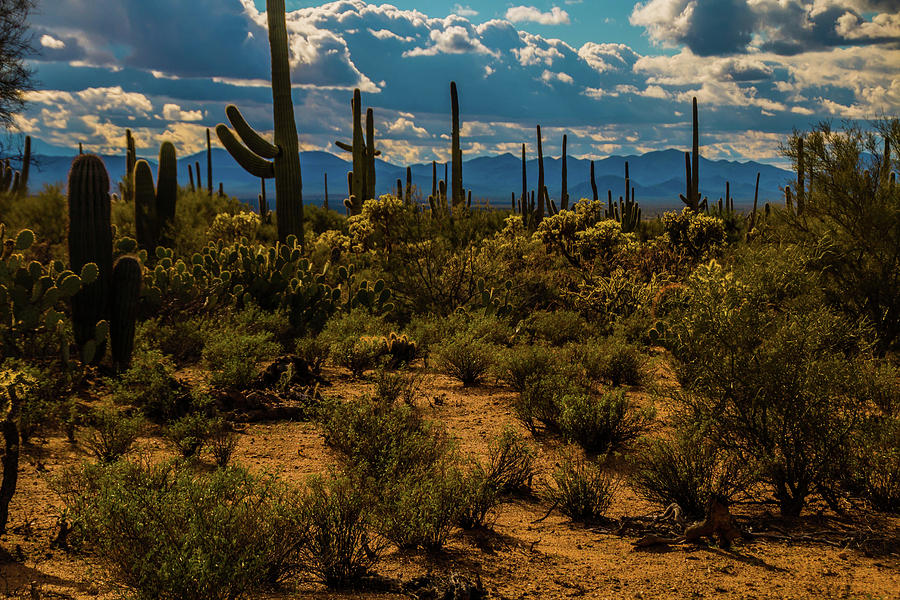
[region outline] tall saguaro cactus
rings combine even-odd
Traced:
[[[545,210],[545,198],[544,169],[542,143],[541,128],[538,124],[537,129],[538,157],[538,170],[537,207],[536,222],[539,223],[543,218]]]
[[[134,342],[138,303],[142,284],[142,274],[140,264],[135,258],[126,256],[118,259],[113,267],[110,314],[110,337],[113,362],[117,369],[124,370],[129,366],[134,346]]]
[[[686,195],[681,195],[680,198],[693,212],[698,212],[700,208],[699,175],[699,131],[698,108],[697,98],[695,96],[692,103],[692,150],[689,156],[686,152],[685,164],[686,168]]]
[[[152,253],[158,245],[170,245],[172,241],[170,236],[175,217],[177,194],[177,158],[174,146],[171,142],[164,142],[160,147],[157,181],[155,186],[149,162],[142,160],[137,161],[133,174],[135,225],[137,240],[140,247]]]
[[[560,201],[560,209],[564,210],[568,209],[569,200],[567,174],[567,135],[564,134],[563,138],[562,153],[562,163],[561,167],[562,177]]]
[[[207,145],[207,175],[208,193],[211,198],[213,191],[212,159],[211,144],[211,137],[209,127],[206,131]]]
[[[303,242],[303,221],[302,180],[299,153],[299,146],[291,92],[288,40],[286,25],[284,0],[266,0],[271,60],[274,127],[274,144],[269,142],[249,126],[236,106],[230,104],[225,112],[241,140],[237,140],[231,130],[224,124],[216,125],[216,132],[221,142],[232,156],[243,168],[256,177],[275,179],[276,195],[276,210],[279,238],[283,243],[291,234]]]
[[[460,206],[464,206],[466,202],[466,197],[463,185],[462,162],[462,154],[460,136],[460,122],[458,92],[456,83],[451,81],[450,87],[451,99],[451,136],[452,140],[451,157],[452,167],[451,192],[451,204],[454,209]]]
[[[374,114],[370,107],[366,112],[365,129],[362,120],[361,93],[357,87],[351,101],[352,120],[353,126],[352,143],[348,144],[340,141],[334,142],[338,147],[352,154],[353,170],[349,173],[350,181],[349,197],[344,202],[349,215],[359,214],[365,201],[375,197],[375,158],[382,153],[375,149]]]
[[[81,272],[84,266],[90,263],[96,264],[98,269],[97,279],[86,285],[71,299],[73,330],[76,343],[82,348],[94,338],[97,322],[107,319],[112,271],[112,244],[111,211],[109,191],[110,185],[109,177],[102,159],[94,155],[80,155],[73,161],[68,180],[68,201],[69,223],[68,247],[71,267],[74,272]],[[93,357],[98,360],[102,357],[103,348],[98,348]]]

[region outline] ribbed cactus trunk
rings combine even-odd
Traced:
[[[112,277],[112,289],[110,315],[110,336],[112,357],[115,368],[120,371],[127,369],[130,364],[134,346],[135,331],[138,303],[140,295],[142,279],[141,266],[135,258],[125,256],[117,260],[113,268]]]
[[[276,209],[279,239],[283,242],[290,236],[295,235],[302,245],[304,239],[303,230],[302,180],[299,153],[299,145],[291,93],[289,54],[284,0],[267,0],[267,13],[270,45],[272,61],[272,86],[274,110],[274,140],[281,153],[274,160],[276,191]]]
[[[408,204],[412,202],[412,174],[411,167],[408,166],[406,170],[406,195],[404,201]]]
[[[193,168],[191,164],[188,165],[189,173],[189,182],[190,188],[192,192],[195,192],[196,190],[193,172]]]
[[[68,179],[68,201],[69,223],[68,246],[71,269],[78,274],[87,263],[95,263],[98,268],[98,276],[94,282],[84,286],[71,300],[73,331],[76,342],[81,348],[94,337],[96,323],[107,318],[110,283],[112,272],[112,238],[109,189],[110,185],[109,177],[102,159],[94,155],[80,155],[73,162]],[[97,348],[94,358],[97,362],[102,358],[105,348],[105,344]]]
[[[323,209],[327,211],[329,208],[328,180],[327,172],[324,175],[324,196]]]
[[[24,145],[21,174],[17,183],[14,184],[13,192],[19,195],[27,195],[28,189],[28,183],[30,171],[31,155],[31,137],[26,135]]]
[[[136,164],[132,177],[133,185],[136,236],[139,247],[145,250],[152,255],[159,243],[158,219],[157,215],[156,194],[151,168],[148,162],[140,159]]]
[[[175,147],[171,142],[163,142],[160,148],[156,197],[156,228],[160,237],[159,242],[166,247],[172,246],[173,238],[178,186],[177,179],[177,159]]]
[[[805,205],[805,167],[804,144],[804,140],[802,136],[798,136],[797,143],[797,186],[796,190],[797,212],[799,215],[803,212]]]
[[[562,173],[562,177],[560,201],[560,208],[564,210],[568,209],[569,199],[567,182],[567,135],[564,135],[562,149],[562,163],[561,167]]]
[[[203,186],[200,168],[200,162],[195,160],[195,171],[197,179],[197,187],[198,191],[203,191]]]
[[[373,109],[368,108],[366,114],[366,170],[365,174],[366,180],[366,189],[365,200],[376,198],[376,172],[374,132],[374,116]]]
[[[210,196],[212,196],[213,190],[213,183],[212,164],[211,141],[211,137],[210,130],[208,127],[206,131],[207,145],[207,176],[208,192]]]
[[[437,199],[438,187],[437,172],[436,161],[432,161],[432,191],[431,196]]]
[[[266,186],[264,178],[260,178],[260,193],[258,199],[258,208],[261,220],[264,221],[268,218],[268,213],[269,211],[268,206]],[[326,184],[326,199],[327,197],[327,182]]]
[[[135,140],[130,129],[126,129],[126,196],[125,201],[134,202],[134,183],[133,178],[135,166],[137,161],[136,154],[136,147]]]
[[[590,164],[590,182],[592,190],[592,197],[594,201],[598,201],[599,199],[598,189],[595,176],[595,162],[592,160]]]
[[[537,129],[538,159],[538,185],[537,189],[538,193],[537,204],[536,224],[539,224],[543,218],[545,211],[545,196],[544,192],[545,188],[544,181],[545,176],[543,158],[541,128],[538,124]]]
[[[451,204],[454,209],[465,204],[465,193],[462,183],[462,156],[460,134],[460,122],[458,92],[456,82],[451,82],[450,86],[451,98],[451,135],[452,139],[451,158],[452,165],[451,194]]]
[[[527,201],[527,173],[526,150],[526,146],[523,142],[521,150],[522,166],[522,191],[521,200],[523,208],[523,214],[524,212],[524,205]]]
[[[698,104],[695,96],[692,103],[692,168],[691,173],[692,177],[691,192],[691,198],[696,207],[699,207],[700,198],[699,185],[699,165],[700,157],[699,150],[700,146],[699,141],[699,131]]]
[[[362,121],[361,96],[360,90],[356,89],[351,103],[353,123],[352,151],[353,179],[350,215],[359,214],[365,199],[366,191],[366,186],[365,182],[367,169],[364,133]]]

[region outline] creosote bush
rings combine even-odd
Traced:
[[[90,452],[100,461],[106,463],[117,461],[129,452],[145,426],[144,420],[137,416],[128,416],[118,409],[111,407],[100,407],[92,411],[89,420],[89,430],[84,443]]]
[[[458,380],[466,387],[474,386],[481,382],[490,369],[496,352],[496,347],[471,335],[460,335],[444,343],[438,350],[436,359],[438,367],[441,371]]]
[[[250,333],[235,329],[224,332],[207,342],[203,352],[203,358],[211,373],[210,382],[213,386],[225,388],[243,389],[248,387],[259,373],[259,363],[276,355],[280,348],[273,340],[268,332]]]
[[[649,429],[654,416],[653,412],[636,408],[623,392],[609,392],[598,396],[591,393],[565,394],[559,401],[560,408],[559,423],[561,430],[566,437],[592,452],[610,452],[618,450],[635,440]]]
[[[548,492],[549,499],[554,502],[562,513],[577,522],[590,522],[602,518],[611,505],[614,491],[611,479],[595,464],[585,459],[575,457],[573,453],[565,453],[553,474],[554,487]]]

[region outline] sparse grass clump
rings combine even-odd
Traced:
[[[554,502],[562,513],[577,522],[589,522],[602,518],[611,505],[614,491],[612,481],[598,466],[586,460],[568,454],[563,456],[559,465],[553,474],[554,487],[549,491],[549,499]]]

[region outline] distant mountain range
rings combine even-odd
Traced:
[[[627,160],[637,200],[652,212],[682,206],[677,195],[684,192],[684,153],[671,149],[634,156],[612,156],[595,162],[596,179],[600,197],[605,199],[610,189],[615,199],[624,194],[624,173]],[[700,180],[701,192],[713,201],[725,195],[726,181],[730,182],[736,208],[752,207],[756,174],[760,173],[760,203],[782,199],[781,188],[793,178],[791,172],[770,165],[754,162],[713,161],[701,157]],[[464,187],[473,190],[473,201],[480,203],[488,201],[495,206],[510,206],[511,193],[521,194],[521,158],[508,154],[476,158],[463,162]],[[301,152],[304,202],[321,203],[324,198],[324,173],[328,174],[329,203],[332,208],[338,208],[347,194],[347,172],[352,168],[351,163],[327,152]],[[224,149],[213,149],[214,189],[222,182],[227,193],[255,206],[260,182],[246,173]],[[35,191],[45,184],[64,184],[73,157],[38,154],[31,172],[29,187]],[[572,200],[593,197],[590,182],[590,161],[568,157],[568,193]],[[379,161],[376,166],[377,190],[380,194],[395,188],[397,179],[406,180],[406,168]],[[561,185],[561,159],[545,158],[545,179],[551,198],[558,199]],[[412,164],[413,183],[421,190],[423,199],[429,195],[432,187],[432,164]],[[206,152],[178,159],[178,180],[183,185],[188,185],[188,165],[200,161],[203,181],[206,186]],[[124,154],[103,157],[113,182],[120,180],[126,169]],[[528,190],[536,188],[538,171],[536,158],[527,162]],[[274,197],[274,183],[267,185],[270,206]],[[444,165],[438,164],[438,179],[444,179]]]

